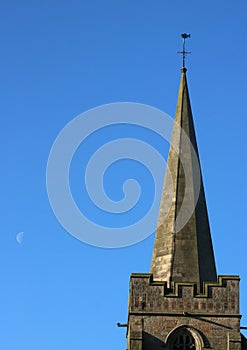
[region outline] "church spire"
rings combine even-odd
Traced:
[[[186,75],[186,69],[184,66],[181,70],[182,74],[180,84],[174,126],[168,158],[167,168],[160,207],[159,222],[156,232],[151,267],[151,272],[156,280],[167,281],[168,286],[172,286],[173,282],[194,282],[201,287],[204,281],[217,281],[216,270],[205,198],[204,190],[200,172],[196,172],[194,159],[193,161],[193,151],[199,161],[198,151],[188,90]],[[186,196],[194,210],[183,227],[178,227],[177,221],[185,196]],[[165,210],[167,198],[170,194],[171,204],[168,213],[164,219],[162,217]],[[181,157],[186,160],[186,169],[189,168],[189,185],[186,179],[185,169]],[[186,134],[190,141],[190,146],[186,145],[184,134]],[[199,182],[199,195],[197,203],[196,188]]]

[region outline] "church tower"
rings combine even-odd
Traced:
[[[183,64],[174,125],[168,159],[168,166],[165,178],[151,264],[151,273],[135,273],[131,275],[128,314],[127,337],[127,350],[200,350],[204,349],[227,350],[246,350],[246,340],[240,332],[239,289],[239,276],[217,276],[207,211],[205,195],[201,176],[198,152],[186,76],[186,69]],[[180,215],[186,198],[187,207],[193,208],[186,221]],[[172,200],[167,212],[166,204],[168,197]]]

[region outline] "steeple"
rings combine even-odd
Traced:
[[[239,276],[227,275],[217,276],[215,264],[204,191],[189,96],[184,59],[186,52],[183,44],[182,56],[183,64],[176,111],[169,152],[166,172],[161,201],[151,266],[151,273],[135,273],[131,275],[130,281],[128,305],[127,344],[128,350],[153,349],[190,349],[247,350],[247,339],[240,334],[239,286]],[[181,35],[184,40],[190,36],[185,33]]]
[[[217,281],[217,277],[209,224],[204,190],[201,175],[198,151],[190,102],[186,74],[186,69],[184,66],[181,70],[182,74],[180,84],[174,125],[168,158],[167,169],[164,184],[160,207],[159,220],[154,245],[151,267],[151,272],[154,276],[154,280],[166,281],[170,287],[176,282],[192,282],[197,283],[198,287],[202,287],[203,282]],[[183,201],[186,201],[186,208],[192,207],[191,213],[187,214],[187,220],[183,223],[179,222],[179,218],[180,212],[183,208]],[[170,197],[170,207],[167,211],[167,203]],[[163,215],[165,211],[167,215]]]

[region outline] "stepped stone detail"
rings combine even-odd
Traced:
[[[169,349],[169,339],[172,333],[179,328],[189,329],[201,345],[202,349],[206,348],[211,349],[223,350],[230,349],[241,349],[240,321],[239,306],[239,276],[219,276],[217,282],[211,283],[205,283],[203,293],[198,293],[196,284],[188,283],[175,283],[173,290],[169,289],[166,282],[154,282],[152,274],[132,274],[130,282],[129,314],[128,335],[128,349],[134,350],[163,349]]]

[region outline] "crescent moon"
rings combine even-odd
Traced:
[[[16,240],[20,245],[22,243],[24,235],[24,232],[19,232],[16,236]]]

